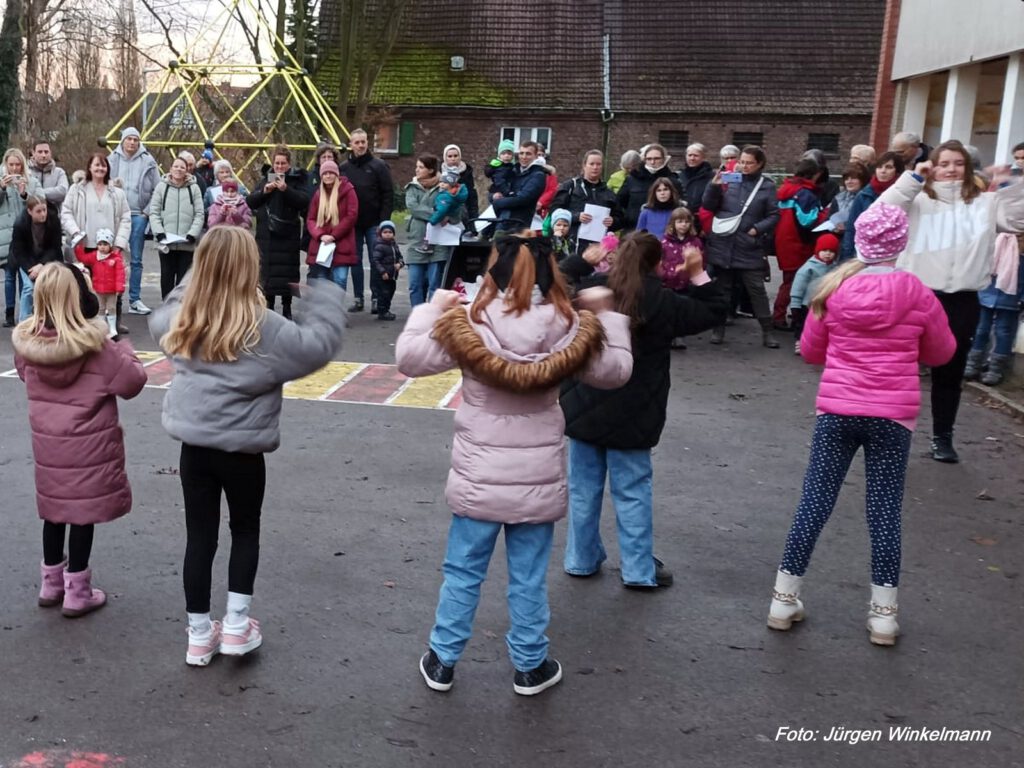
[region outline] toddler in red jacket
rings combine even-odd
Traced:
[[[117,336],[116,315],[117,297],[125,291],[125,273],[124,262],[120,250],[113,248],[114,236],[110,230],[101,228],[97,230],[96,239],[97,246],[95,250],[87,250],[82,239],[75,245],[75,253],[77,260],[89,269],[92,279],[93,289],[99,297],[99,311],[104,317],[109,329],[109,338]]]
[[[116,399],[136,397],[147,381],[146,372],[128,343],[108,340],[106,323],[96,320],[97,301],[79,267],[51,261],[40,269],[34,285],[34,314],[16,326],[12,336],[17,371],[26,386],[34,458],[37,510],[43,521],[43,556],[38,604],[43,607],[62,605],[63,616],[79,617],[100,607],[107,601],[103,591],[92,587],[89,564],[95,524],[111,521],[130,512],[133,500],[125,468],[125,452]]]
[[[899,629],[897,622],[897,593],[901,561],[901,506],[912,434],[920,408],[919,364],[938,367],[954,355],[956,345],[944,311],[933,293],[912,273],[896,270],[895,261],[908,243],[908,218],[902,208],[877,202],[857,220],[856,257],[824,277],[812,302],[800,343],[800,353],[808,363],[825,363],[816,403],[817,417],[800,502],[791,525],[777,575],[767,623],[771,629],[786,630],[805,616],[799,597],[803,578],[819,535],[832,513],[854,455],[863,446],[866,478],[866,513],[871,543],[871,598],[867,626],[872,644],[894,646]]]

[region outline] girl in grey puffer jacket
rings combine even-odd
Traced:
[[[297,304],[294,323],[270,311],[260,290],[260,256],[252,234],[237,227],[215,227],[206,234],[196,251],[194,268],[150,319],[150,331],[174,363],[175,374],[164,401],[162,422],[171,436],[181,441],[180,475],[184,496],[187,537],[184,578],[189,627],[188,665],[206,665],[215,654],[244,655],[263,643],[259,625],[248,616],[258,562],[260,518],[266,480],[263,454],[278,448],[283,384],[319,369],[339,351],[345,322],[342,290],[328,281],[316,281],[316,288],[302,287],[304,300]],[[211,570],[217,546],[221,489],[228,499],[232,538],[226,615],[223,623],[210,621]]]

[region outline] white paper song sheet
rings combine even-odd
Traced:
[[[461,235],[464,230],[463,224],[451,224],[443,226],[427,224],[426,237],[428,242],[435,245],[448,246],[455,246],[460,245]]]
[[[586,203],[583,213],[589,214],[592,218],[590,222],[581,223],[577,235],[578,240],[585,240],[595,242],[600,242],[608,230],[602,221],[610,215],[610,208]]]
[[[474,225],[477,233],[482,233],[484,230],[494,222],[490,219],[497,219],[497,215],[494,209],[493,205],[491,205],[482,213],[480,215]]]
[[[317,255],[315,260],[318,265],[325,267],[331,267],[336,246],[336,242],[324,243],[322,241],[317,251]]]

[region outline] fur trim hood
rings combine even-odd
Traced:
[[[595,355],[600,354],[605,341],[604,329],[595,315],[588,311],[580,311],[577,331],[567,346],[551,353],[532,359],[507,352],[504,355],[491,349],[474,327],[469,317],[467,308],[462,306],[447,310],[435,324],[432,335],[462,368],[486,384],[504,390],[522,394],[555,387],[585,367]]]
[[[37,367],[40,379],[51,386],[62,388],[69,386],[77,379],[89,355],[99,351],[106,342],[109,327],[103,320],[95,318],[88,321],[87,340],[88,347],[84,350],[76,350],[70,346],[66,340],[58,337],[57,332],[47,328],[37,335],[32,334],[32,317],[16,326],[12,334],[12,342],[15,352],[27,362]]]

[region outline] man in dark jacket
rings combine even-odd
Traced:
[[[701,205],[705,189],[714,175],[714,170],[706,159],[707,149],[703,144],[695,143],[686,148],[686,164],[678,174],[677,180],[681,190],[681,202],[693,213],[695,225],[699,227],[699,220],[697,213]]]
[[[908,131],[896,133],[892,140],[890,150],[901,154],[904,160],[905,169],[913,171],[918,163],[928,160],[932,150],[921,138],[918,134]]]
[[[367,132],[359,128],[350,134],[349,144],[350,152],[348,159],[340,166],[340,171],[354,186],[359,206],[359,211],[355,229],[357,262],[351,269],[354,302],[350,307],[350,311],[359,312],[364,310],[364,246],[367,257],[373,252],[378,227],[381,221],[390,219],[394,202],[394,185],[387,163],[374,157],[369,149]],[[379,276],[371,269],[370,283],[371,297],[371,310],[375,313],[379,294]]]
[[[528,141],[520,145],[518,154],[519,164],[515,169],[512,180],[511,191],[507,196],[495,193],[492,204],[499,219],[498,228],[514,230],[531,228],[536,209],[537,202],[544,191],[547,179],[543,160],[539,158],[539,146],[536,142]]]
[[[609,208],[610,212],[603,222],[605,230],[615,230],[622,227],[623,215],[616,194],[610,190],[602,179],[603,169],[603,154],[598,150],[589,150],[584,157],[581,175],[573,178],[560,186],[551,205],[552,210],[567,209],[572,215],[570,238],[577,243],[576,251],[580,253],[593,242],[586,240],[578,241],[579,224],[590,221],[590,215],[584,212],[586,204]]]
[[[261,274],[263,287],[269,309],[274,310],[275,296],[282,296],[282,315],[291,319],[291,284],[300,282],[300,248],[303,225],[310,203],[307,174],[302,168],[291,168],[291,152],[285,145],[275,147],[272,166],[266,170],[255,191],[247,195],[246,202],[256,219],[256,238],[261,254]]]

